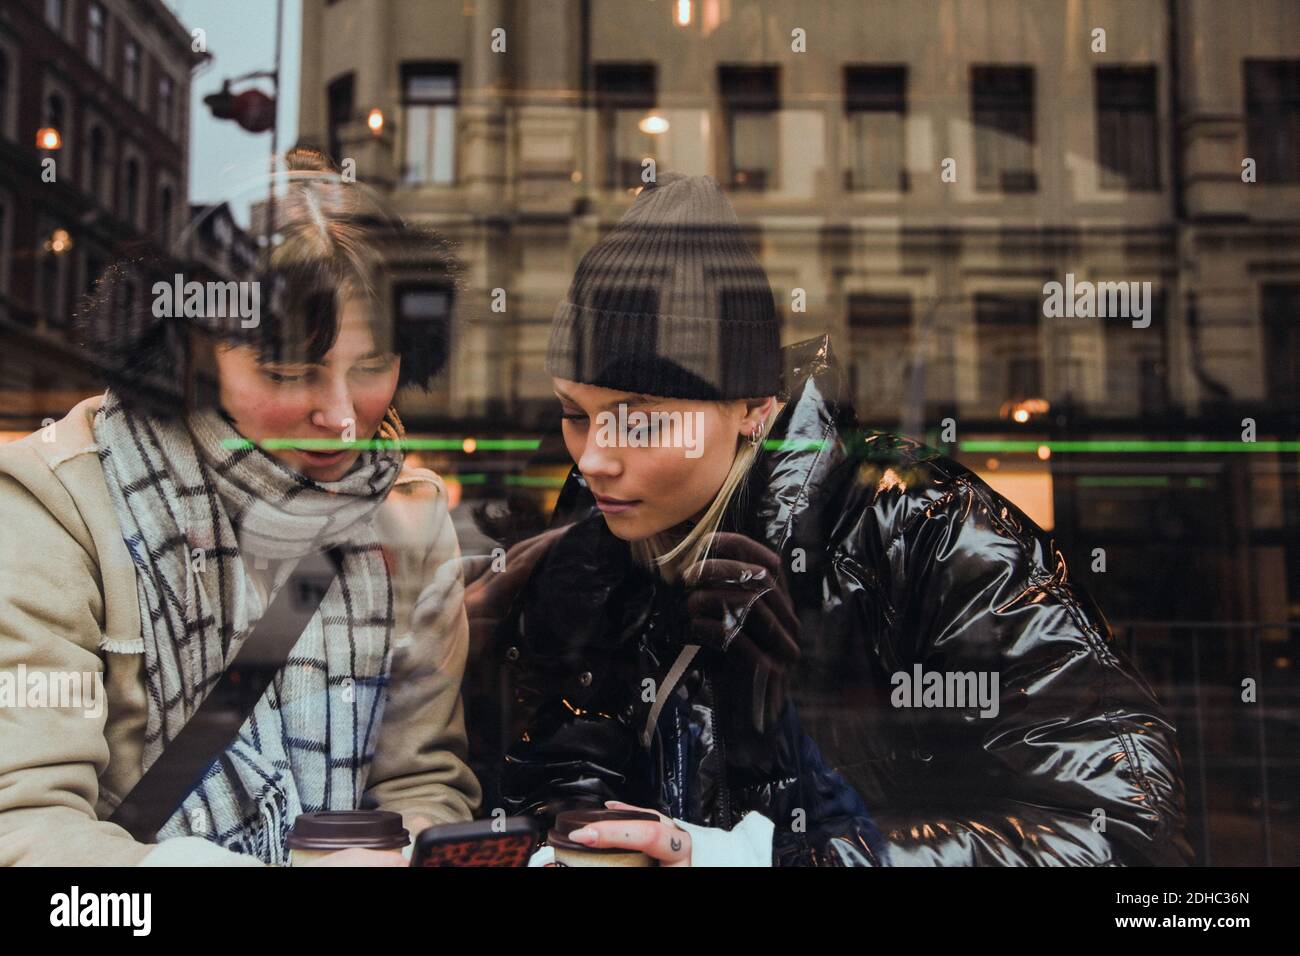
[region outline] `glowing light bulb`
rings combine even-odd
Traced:
[[[638,129],[643,132],[648,134],[655,135],[662,134],[668,130],[669,124],[666,118],[658,114],[649,114],[638,123]]]

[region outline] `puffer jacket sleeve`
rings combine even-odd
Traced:
[[[931,770],[924,806],[887,807],[876,814],[892,865],[1174,865],[1189,863],[1193,854],[1183,834],[1185,809],[1176,733],[1149,686],[1115,648],[1105,618],[1071,576],[1051,538],[971,472],[946,459],[937,460],[925,493],[907,489],[908,480],[885,480],[871,508],[883,518],[863,542],[879,571],[896,671],[966,672],[998,678],[997,708],[916,707],[905,712]],[[893,690],[903,702],[901,678]]]

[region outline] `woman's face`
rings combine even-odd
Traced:
[[[756,405],[745,401],[709,402],[651,397],[557,378],[552,380],[563,413],[563,431],[567,449],[593,492],[613,534],[627,541],[642,540],[700,516],[717,496],[735,457],[738,439],[749,432],[773,407],[771,399]]]
[[[319,363],[262,363],[256,349],[247,346],[219,347],[216,353],[220,400],[242,436],[258,443],[271,439],[355,439],[363,441],[373,438],[396,392],[400,368],[399,356],[377,349],[367,318],[368,303],[358,298],[349,298],[342,308],[338,338]],[[268,453],[316,482],[333,482],[343,477],[357,461],[363,449],[308,450],[269,448]]]

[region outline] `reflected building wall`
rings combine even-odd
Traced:
[[[549,320],[582,254],[630,205],[647,157],[660,168],[714,176],[727,190],[772,279],[787,343],[830,331],[865,424],[936,439],[950,417],[962,438],[1050,439],[1056,433],[1237,435],[1242,417],[1255,418],[1261,437],[1293,433],[1300,350],[1294,316],[1300,260],[1296,231],[1300,178],[1287,151],[1295,133],[1300,37],[1286,29],[1287,4],[1258,2],[1229,12],[1212,2],[911,2],[803,4],[709,0],[683,4],[310,0],[304,5],[301,138],[355,161],[358,178],[381,186],[400,212],[451,237],[469,268],[467,286],[456,294],[456,362],[436,393],[407,400],[414,416],[425,424],[476,421],[536,428],[553,402],[543,363]],[[1148,318],[1044,316],[1044,284],[1149,283]],[[1011,451],[969,462],[995,482],[1009,469],[1047,481],[1066,472]],[[1243,162],[1254,154],[1255,181],[1243,182]],[[366,122],[373,109],[385,118],[377,136]],[[1023,422],[1013,417],[1026,399],[1036,410]],[[1050,528],[1057,516],[1035,507],[1034,517]],[[1287,617],[1286,599],[1274,599],[1273,614]],[[410,301],[425,301],[438,290],[416,290]]]
[[[0,7],[0,431],[26,433],[47,417],[57,418],[97,387],[98,379],[69,333],[70,318],[107,267],[119,258],[164,253],[177,238],[187,215],[190,74],[206,56],[192,52],[190,34],[161,0],[15,0]],[[40,130],[58,132],[57,145],[45,149],[36,139]],[[139,297],[147,294],[143,282],[126,291]]]

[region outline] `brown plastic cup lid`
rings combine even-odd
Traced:
[[[652,812],[597,809],[564,811],[556,815],[554,828],[549,831],[546,842],[555,848],[588,853],[609,854],[624,854],[638,852],[624,848],[611,847],[595,848],[567,839],[569,834],[590,823],[624,820],[640,820],[657,821],[661,818]]]
[[[297,816],[287,842],[288,848],[302,850],[338,850],[352,848],[381,849],[400,849],[410,842],[409,832],[404,828],[401,815],[391,811],[369,810],[331,811],[304,813]]]

